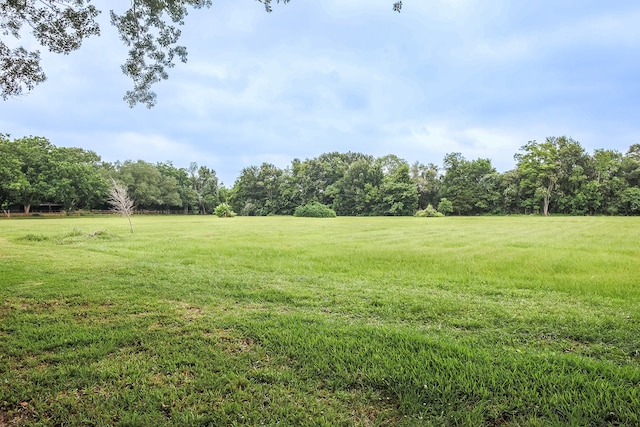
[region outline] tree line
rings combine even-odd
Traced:
[[[43,137],[28,137],[11,140],[7,135],[0,135],[0,204],[5,211],[20,209],[27,213],[36,205],[40,210],[54,205],[68,212],[76,210],[107,209],[112,180],[124,186],[138,210],[177,211],[184,213],[211,214],[220,203],[228,203],[239,215],[292,215],[297,207],[317,202],[330,207],[340,216],[369,215],[413,215],[420,210],[441,208],[456,215],[508,214],[640,215],[640,144],[633,144],[625,154],[615,150],[599,149],[590,154],[577,141],[567,137],[549,137],[544,142],[530,141],[515,154],[516,167],[500,174],[486,157],[468,161],[461,153],[448,153],[440,166],[433,163],[409,162],[392,154],[380,157],[351,152],[330,152],[311,159],[294,159],[289,166],[281,169],[269,163],[244,168],[231,188],[227,188],[219,182],[214,170],[194,163],[187,168],[176,167],[170,162],[151,163],[141,160],[110,163],[102,161],[96,153],[78,148],[57,147]]]

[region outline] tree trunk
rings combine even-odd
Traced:
[[[550,197],[548,196],[544,196],[543,208],[543,212],[544,216],[548,216],[549,215],[548,210],[549,212]]]
[[[29,214],[30,213],[30,209],[31,205],[29,204],[25,204],[24,207],[24,212],[25,214]]]
[[[134,233],[134,230],[130,216],[131,215],[127,215],[127,217],[130,227],[131,233]]]
[[[548,186],[544,195],[544,203],[543,210],[544,216],[548,216],[549,215],[549,211],[550,199],[554,184],[553,183]]]

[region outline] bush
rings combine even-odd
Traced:
[[[423,210],[419,210],[415,215],[415,216],[420,217],[444,217],[444,214],[439,212],[430,204]]]
[[[227,218],[236,216],[236,213],[232,211],[232,209],[230,205],[226,203],[222,203],[216,207],[214,212],[217,216],[222,218],[223,217]]]
[[[295,210],[294,215],[296,217],[312,217],[329,218],[336,217],[335,211],[327,206],[322,204],[318,202],[312,202],[306,205],[297,207]]]

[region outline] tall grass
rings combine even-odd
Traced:
[[[640,223],[635,218],[571,217],[394,218],[311,219],[284,217],[222,219],[211,217],[135,217],[136,234],[131,234],[122,218],[13,219],[0,221],[0,425],[554,425],[640,425]]]

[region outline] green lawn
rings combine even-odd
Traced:
[[[281,217],[220,219],[212,216],[134,217],[135,234],[130,234],[125,218],[0,219],[0,425],[364,425],[640,425],[640,218],[578,217],[373,218],[312,219]]]

